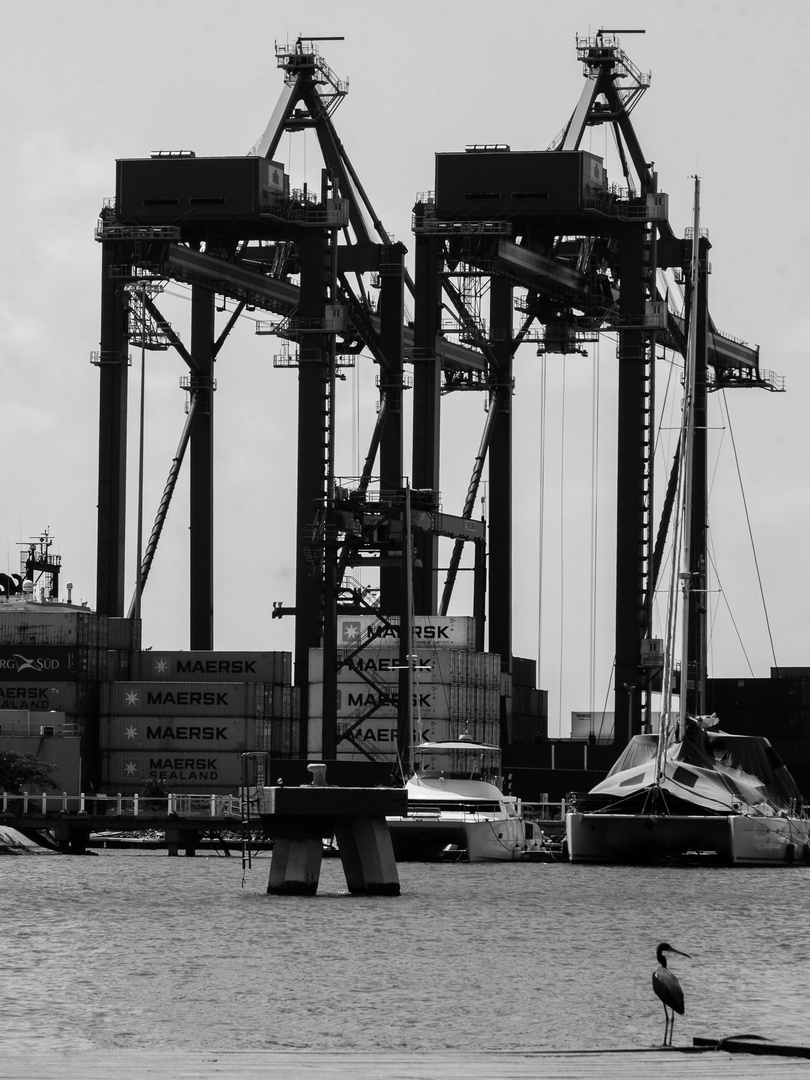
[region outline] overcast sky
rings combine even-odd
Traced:
[[[677,236],[690,224],[693,175],[702,177],[702,220],[711,238],[710,308],[719,329],[761,347],[761,365],[786,378],[787,394],[742,389],[712,396],[711,541],[722,593],[713,593],[712,675],[767,677],[773,660],[768,625],[780,666],[810,665],[806,544],[810,533],[807,334],[810,174],[803,118],[810,12],[804,0],[606,2],[567,0],[370,3],[175,0],[31,2],[4,9],[1,203],[4,258],[0,264],[0,445],[3,473],[1,569],[18,569],[18,543],[50,526],[76,598],[95,604],[98,372],[89,359],[99,342],[100,250],[92,235],[103,199],[115,193],[115,159],[182,147],[203,155],[243,155],[261,136],[283,85],[273,46],[302,34],[345,37],[321,45],[322,56],[351,89],[334,117],[339,135],[385,227],[412,250],[410,216],[415,194],[433,188],[433,154],[475,143],[508,143],[514,150],[544,150],[568,120],[583,86],[574,37],[604,28],[647,31],[620,38],[625,51],[653,81],[632,115],[644,153],[656,166]],[[515,364],[515,654],[541,659],[540,686],[549,690],[551,727],[567,732],[570,711],[607,706],[613,647],[613,505],[615,482],[615,341],[607,337],[585,357],[539,359],[531,345],[520,348]],[[293,621],[269,619],[272,602],[294,603],[294,471],[296,374],[272,367],[277,339],[255,335],[256,314],[242,319],[216,365],[216,648],[291,650]],[[178,489],[144,601],[144,644],[169,650],[188,647],[188,496],[184,480]],[[153,518],[184,420],[183,361],[172,351],[147,354],[146,521]],[[484,419],[481,394],[445,397],[442,498],[445,511],[460,514]],[[367,357],[339,389],[338,470],[356,475],[374,419],[374,366]],[[319,169],[316,142],[284,138],[278,152],[296,185]],[[186,291],[172,285],[161,303],[188,344]],[[128,548],[127,603],[135,581],[134,472]],[[130,387],[133,466],[139,372],[135,356]],[[542,380],[546,382],[545,470],[539,469]],[[583,146],[609,158],[603,129],[595,129]],[[597,456],[599,500],[592,514],[592,460]],[[538,543],[541,488],[545,494],[545,540]],[[672,369],[659,365],[660,397]],[[470,613],[462,594],[453,613]],[[539,628],[541,561],[543,618]]]

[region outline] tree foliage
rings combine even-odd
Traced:
[[[36,788],[44,790],[57,788],[50,775],[56,766],[29,753],[21,753],[10,751],[0,751],[0,792],[4,791],[18,795]]]

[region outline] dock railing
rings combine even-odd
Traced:
[[[129,817],[148,816],[152,817],[173,816],[201,818],[214,818],[231,817],[241,821],[242,814],[241,801],[237,796],[169,794],[165,796],[145,796],[101,795],[82,793],[77,795],[36,793],[15,794],[4,791],[0,799],[0,811],[14,816],[77,814],[92,816]]]
[[[564,825],[567,811],[566,799],[558,801],[546,801],[532,802],[522,801],[523,814],[527,819],[541,823],[559,823]]]

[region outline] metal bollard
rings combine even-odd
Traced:
[[[313,786],[326,786],[326,764],[322,763],[314,763],[307,766],[307,770],[312,774],[312,782]]]

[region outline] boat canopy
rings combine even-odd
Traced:
[[[801,801],[801,795],[792,776],[768,740],[763,737],[731,734],[718,730],[708,732],[696,724],[688,724],[686,738],[681,742],[672,744],[667,750],[667,760],[678,761],[715,772],[722,777],[727,787],[749,804],[762,801],[763,796],[775,806],[784,807]],[[655,759],[658,748],[658,735],[640,735],[632,738],[625,750],[608,773],[608,777],[637,768]]]
[[[485,802],[492,804],[493,809],[497,809],[502,800],[514,804],[516,800],[512,797],[504,797],[498,786],[483,779],[465,778],[453,775],[447,777],[429,773],[411,777],[406,785],[409,800],[435,800],[451,802]]]

